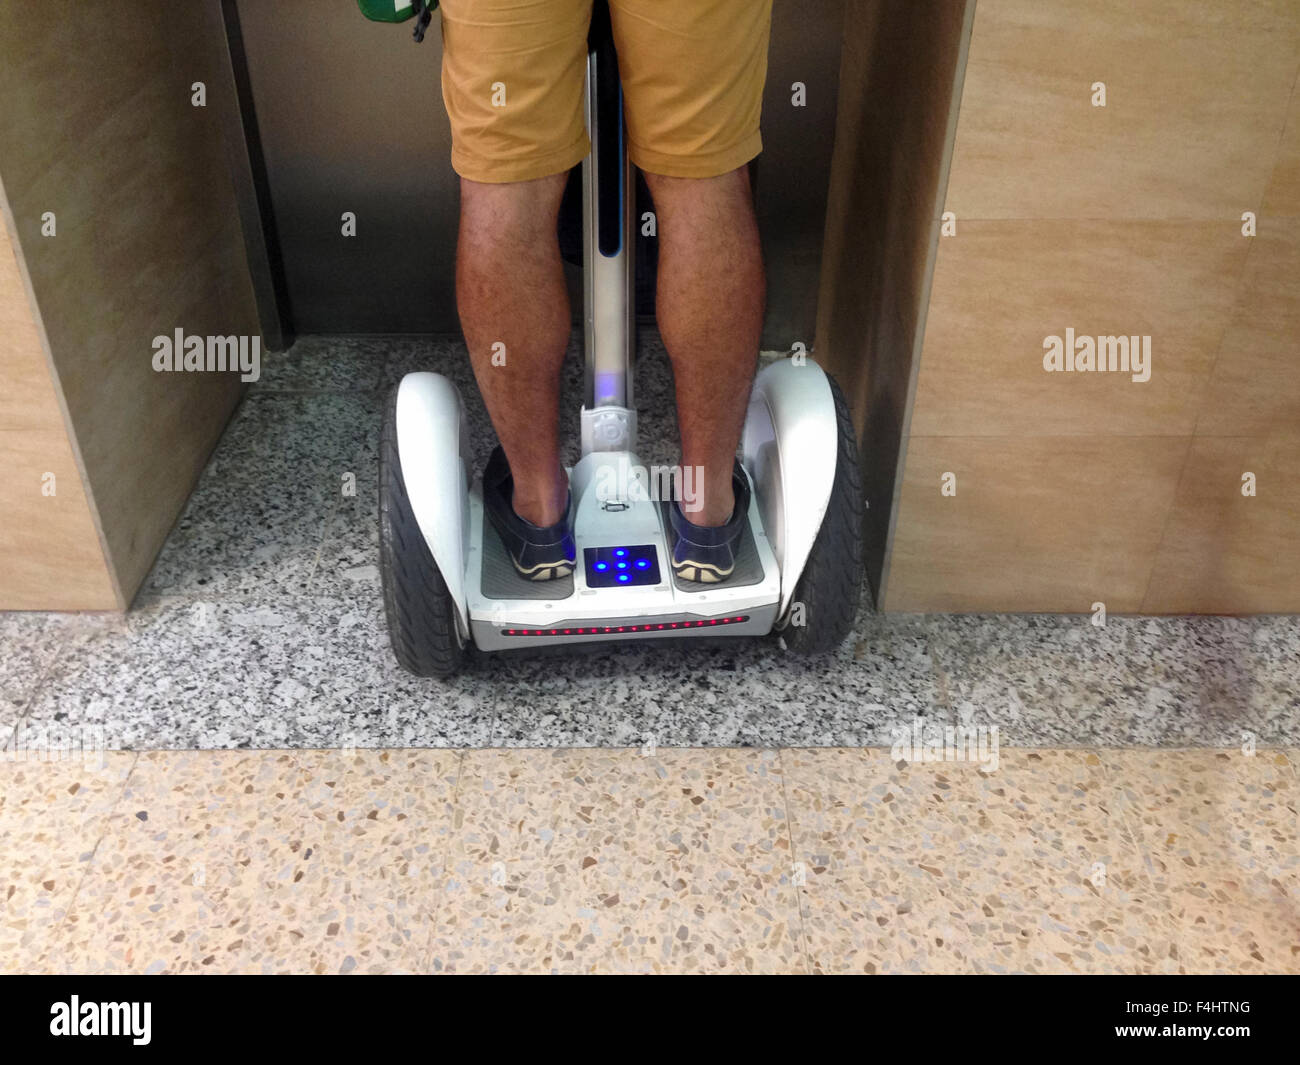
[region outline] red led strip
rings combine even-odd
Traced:
[[[502,630],[505,636],[567,636],[615,634],[706,627],[741,623],[749,620],[748,614],[729,617],[662,623],[653,623],[637,625],[539,629],[514,628]]]

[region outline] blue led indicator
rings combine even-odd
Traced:
[[[583,548],[588,586],[593,589],[622,586],[631,587],[656,585],[660,579],[660,573],[655,546],[648,544],[626,544],[621,546],[610,546],[595,548]]]

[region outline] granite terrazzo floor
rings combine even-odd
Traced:
[[[1004,745],[1022,747],[1236,747],[1245,741],[1271,747],[1300,745],[1300,617],[1111,618],[1104,629],[1079,616],[918,616],[874,614],[866,587],[854,634],[835,655],[809,662],[784,654],[775,638],[632,644],[479,657],[452,681],[417,680],[400,672],[387,649],[377,565],[377,441],[384,394],[409,370],[436,369],[458,382],[471,420],[475,463],[481,468],[494,441],[460,338],[301,338],[288,353],[268,356],[260,379],[241,405],[127,617],[0,614],[0,744],[41,743],[41,735],[86,730],[111,749],[378,747],[756,746],[885,746],[915,721],[997,727]],[[643,459],[649,464],[674,462],[676,435],[670,369],[658,336],[643,329],[635,383]],[[581,393],[580,336],[574,335],[565,371],[566,462],[578,458],[577,414]]]
[[[1071,616],[892,616],[872,613],[866,593],[853,637],[827,660],[793,659],[773,640],[607,646],[476,659],[453,681],[420,681],[399,672],[387,650],[376,565],[376,438],[384,392],[410,369],[440,369],[462,386],[480,467],[493,440],[459,340],[306,338],[269,362],[238,412],[128,616],[0,614],[0,972],[1300,972],[1300,622],[1295,618],[1111,618],[1103,629]],[[642,338],[638,399],[645,461],[672,462],[675,437],[666,357],[653,334]],[[956,761],[923,760],[939,725],[975,729],[980,743]],[[575,342],[565,376],[566,409],[576,409],[581,379]]]

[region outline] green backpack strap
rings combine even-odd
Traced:
[[[438,0],[357,0],[359,8],[364,16],[372,21],[394,23],[405,21],[413,17],[417,19],[413,34],[414,40],[418,43],[422,41],[432,16],[432,11],[438,6]]]

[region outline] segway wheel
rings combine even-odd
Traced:
[[[403,479],[396,432],[396,388],[386,405],[380,455],[380,569],[389,638],[397,661],[407,671],[420,677],[444,677],[455,673],[463,661],[467,650],[457,629],[453,601],[414,516]]]
[[[791,618],[781,633],[787,649],[802,654],[817,654],[832,651],[842,643],[852,629],[859,604],[863,562],[862,537],[864,505],[856,439],[845,396],[830,374],[826,375],[832,393],[837,423],[838,448],[832,492],[827,511],[794,593]]]

